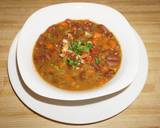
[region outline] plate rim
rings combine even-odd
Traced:
[[[103,118],[104,119],[99,119],[95,121],[96,120],[92,121],[87,121],[85,122],[84,120],[80,121],[74,121],[72,120],[68,121],[68,120],[66,121],[62,119],[63,120],[59,119],[55,119],[51,117],[47,117],[50,115],[45,115],[42,111],[42,113],[36,110],[32,110],[34,109],[30,106],[28,106],[32,104],[27,103],[29,104],[25,103],[25,102],[23,98],[23,94],[22,94],[19,92],[17,92],[16,87],[16,86],[12,84],[16,81],[13,82],[14,78],[10,78],[15,76],[11,76],[11,71],[9,70],[11,65],[10,66],[9,59],[14,56],[11,55],[11,50],[14,50],[12,49],[14,44],[15,43],[12,43],[11,48],[10,46],[10,51],[8,57],[8,74],[11,84],[12,88],[16,94],[18,98],[19,98],[21,102],[31,110],[38,114],[39,115],[51,120],[52,120],[63,123],[72,124],[89,124],[99,122],[105,120],[114,116],[118,114],[124,110],[131,104],[133,103],[133,102],[138,96],[142,90],[145,84],[146,78],[147,80],[148,68],[148,59],[146,50],[145,48],[146,62],[146,73],[144,79],[143,85],[141,85],[141,90],[140,88],[139,92],[125,108],[121,108],[121,110],[115,114],[109,117]],[[95,105],[96,107],[96,104],[92,104],[88,107],[93,107]],[[15,38],[14,40],[13,42],[15,41]],[[48,106],[48,104],[45,105]],[[43,104],[42,102],[41,104]],[[144,47],[144,44],[143,45]],[[52,106],[53,108],[53,105]]]

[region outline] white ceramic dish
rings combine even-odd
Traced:
[[[16,62],[16,53],[17,37],[15,37],[15,38],[10,49],[8,60],[8,71],[10,80],[12,87],[16,94],[23,103],[32,110],[37,113],[47,118],[61,122],[73,124],[85,124],[92,123],[104,120],[112,117],[116,115],[128,107],[137,97],[143,88],[144,86],[145,81],[147,77],[148,65],[148,61],[146,51],[142,41],[139,36],[135,33],[140,47],[140,58],[139,69],[135,79],[127,89],[120,93],[120,94],[108,99],[97,102],[84,105],[71,106],[71,105],[66,106],[62,105],[58,105],[53,103],[49,103],[43,102],[33,97],[24,89],[22,84],[17,73]]]
[[[93,98],[110,94],[114,93],[128,86],[134,79],[136,75],[138,66],[139,56],[139,46],[137,41],[132,30],[132,29],[127,21],[120,13],[113,9],[109,7],[103,5],[87,3],[67,3],[63,4],[59,4],[46,7],[41,9],[37,11],[31,16],[28,19],[25,23],[22,29],[18,40],[17,55],[18,66],[22,77],[27,86],[33,91],[38,94],[42,96],[55,99],[66,100],[80,100]],[[61,90],[55,87],[50,85],[41,78],[36,71],[32,59],[32,52],[36,41],[42,32],[43,32],[51,25],[64,20],[67,18],[74,19],[88,19],[95,22],[105,25],[108,29],[112,31],[119,41],[121,46],[122,52],[122,63],[120,68],[118,72],[115,76],[111,81],[107,83],[107,85],[95,90],[89,91],[71,93],[71,92]]]

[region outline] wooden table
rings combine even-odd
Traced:
[[[8,79],[7,70],[7,59],[9,48],[16,34],[20,29],[27,18],[30,15],[36,10],[45,6],[61,2],[65,2],[65,0],[39,0],[35,1],[27,0],[22,1],[16,0],[1,0],[0,3],[0,128],[38,128],[42,127],[53,128],[60,128],[67,127],[65,128],[78,127],[84,127],[89,128],[93,127],[98,128],[106,127],[113,128],[156,128],[160,127],[160,0],[132,0],[134,1],[126,0],[94,0],[95,2],[103,4],[108,5],[118,10],[124,14],[131,24],[136,30],[140,35],[145,43],[148,52],[149,60],[149,72],[147,81],[143,90],[139,97],[136,100],[130,107],[120,114],[108,120],[98,123],[90,125],[81,125],[77,126],[71,125],[67,125],[48,120],[39,116],[31,111],[25,106],[21,103],[14,93],[11,87]]]

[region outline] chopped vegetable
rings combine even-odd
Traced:
[[[85,51],[89,52],[93,47],[94,46],[90,43],[87,43],[85,47],[84,46],[84,51]]]
[[[60,25],[65,27],[69,25],[65,22],[61,22]]]
[[[78,55],[81,55],[83,51],[88,52],[93,48],[93,46],[91,42],[89,41],[72,41],[70,44],[70,45],[69,49],[73,51]]]
[[[99,58],[98,57],[94,57],[95,61],[95,64],[99,64],[100,62]]]
[[[53,48],[53,45],[51,43],[47,43],[46,46],[46,48],[51,49]]]
[[[92,37],[92,34],[86,31],[85,32],[85,36],[88,38]]]
[[[94,34],[94,38],[100,38],[102,35],[100,33],[96,32]]]
[[[70,58],[67,59],[68,64],[74,67],[75,66],[77,66],[81,63],[77,60],[73,60]]]

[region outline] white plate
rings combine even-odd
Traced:
[[[29,89],[24,89],[25,86],[21,82],[17,73],[16,60],[15,61],[16,55],[16,51],[17,37],[15,37],[15,38],[10,49],[8,60],[8,71],[11,84],[16,94],[23,103],[32,110],[37,113],[49,119],[61,122],[72,124],[85,124],[92,123],[104,120],[110,118],[119,113],[128,107],[137,97],[143,88],[147,77],[148,65],[148,60],[145,47],[144,46],[143,42],[139,36],[135,33],[135,37],[137,38],[140,48],[140,61],[139,70],[135,80],[133,81],[129,87],[124,90],[119,94],[112,97],[104,97],[100,99],[98,99],[99,101],[94,100],[96,101],[91,100],[83,102],[75,103],[60,102],[55,100],[46,100],[42,98],[41,100],[38,100],[38,96],[34,95],[34,93],[29,91],[25,91]],[[33,95],[35,96],[31,96],[31,94]]]
[[[137,41],[132,30],[132,29],[127,21],[124,16],[114,9],[103,5],[90,3],[67,3],[63,4],[59,4],[46,7],[39,10],[32,14],[27,20],[24,25],[22,29],[18,40],[17,53],[17,57],[18,67],[21,75],[24,81],[29,88],[36,93],[45,97],[56,99],[69,100],[77,100],[88,99],[106,95],[119,91],[124,88],[128,86],[134,79],[136,75],[138,66],[139,54],[139,46]],[[62,21],[67,18],[76,19],[89,19],[96,22],[104,25],[115,34],[116,38],[118,39],[121,46],[122,52],[122,62],[119,70],[113,79],[106,84],[108,85],[91,91],[83,91],[74,93],[69,91],[65,91],[61,89],[51,86],[41,78],[35,69],[32,58],[32,54],[35,43],[38,38],[47,28],[49,26],[60,21]]]

